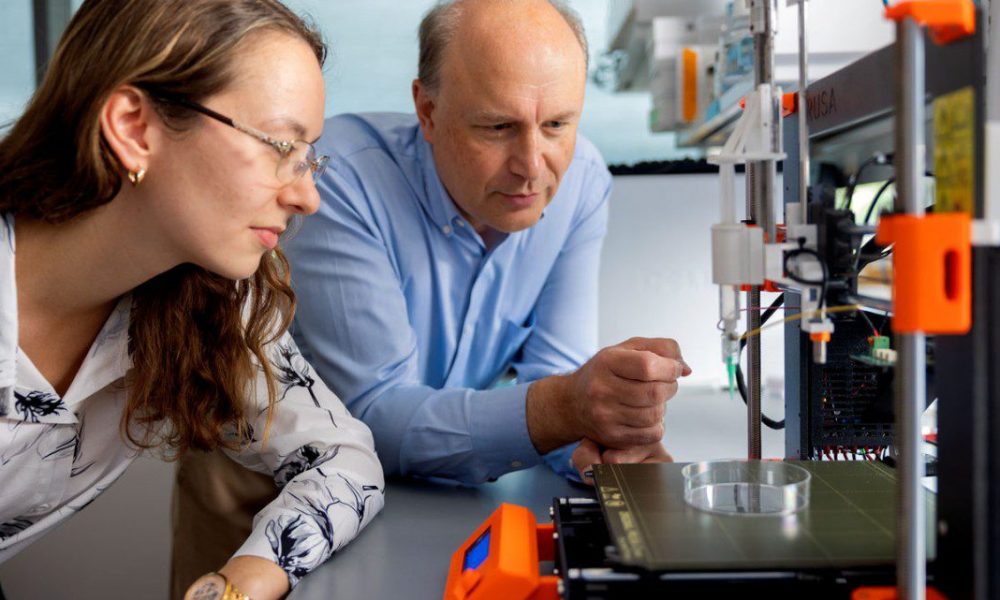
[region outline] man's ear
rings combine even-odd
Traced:
[[[150,154],[151,120],[155,119],[153,107],[148,98],[139,90],[132,86],[124,85],[113,91],[106,101],[100,112],[100,124],[103,137],[123,167],[128,171],[137,171],[148,168]]]
[[[433,114],[435,106],[434,98],[429,92],[425,85],[418,79],[414,79],[412,83],[412,92],[416,113],[421,126],[422,132],[426,141],[433,144],[434,127]]]

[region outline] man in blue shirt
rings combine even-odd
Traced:
[[[545,460],[559,471],[570,475],[573,443],[585,438],[605,447],[661,454],[663,408],[685,367],[673,341],[636,339],[593,355],[597,349],[597,274],[612,179],[596,149],[576,132],[583,103],[586,67],[585,41],[576,17],[544,1],[522,1],[516,5],[469,1],[440,5],[422,23],[420,73],[412,88],[417,116],[389,114],[345,115],[328,120],[318,150],[331,156],[328,174],[317,183],[324,203],[287,247],[299,300],[295,336],[308,359],[357,416],[372,428],[385,472],[478,483]],[[510,368],[516,375],[516,385],[494,387]],[[577,456],[579,467],[587,463],[583,449]]]
[[[670,460],[661,444],[665,403],[676,391],[678,378],[690,372],[673,340],[638,338],[597,351],[597,276],[612,179],[597,150],[577,133],[586,79],[586,41],[578,19],[564,7],[546,0],[462,1],[438,4],[421,23],[419,74],[412,87],[417,115],[384,114],[344,115],[328,120],[317,149],[332,157],[325,176],[317,182],[324,203],[286,246],[298,301],[294,333],[300,348],[322,379],[373,432],[384,472],[474,484],[543,461],[570,478],[598,461]],[[217,458],[194,469],[188,457],[180,468],[197,481],[179,481],[174,520],[219,524],[233,521],[233,511],[202,517],[206,507],[262,505],[273,493],[250,500],[258,483]],[[517,376],[513,383],[504,380],[510,370]]]

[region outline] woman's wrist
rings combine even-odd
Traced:
[[[253,600],[277,600],[284,597],[289,591],[289,585],[288,574],[274,562],[258,556],[245,555],[232,558],[227,563],[219,572],[225,575],[232,584]]]
[[[282,598],[289,590],[288,576],[283,569],[273,562],[257,556],[240,556],[232,558],[220,571],[203,575],[188,588],[183,600],[276,600]]]
[[[213,572],[202,576],[192,584],[185,595],[185,600],[251,600],[251,598],[237,589],[223,573]]]

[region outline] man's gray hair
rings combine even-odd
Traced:
[[[418,78],[429,91],[436,91],[439,87],[443,53],[447,45],[453,38],[462,18],[464,0],[441,0],[423,17],[419,29],[419,55]],[[589,62],[587,41],[583,25],[578,14],[562,0],[547,0],[552,7],[561,15],[574,33],[584,52],[585,61]]]

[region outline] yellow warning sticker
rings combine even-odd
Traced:
[[[974,216],[975,204],[975,90],[970,86],[939,97],[933,102],[934,124],[934,167],[936,195],[935,212],[965,212]]]

